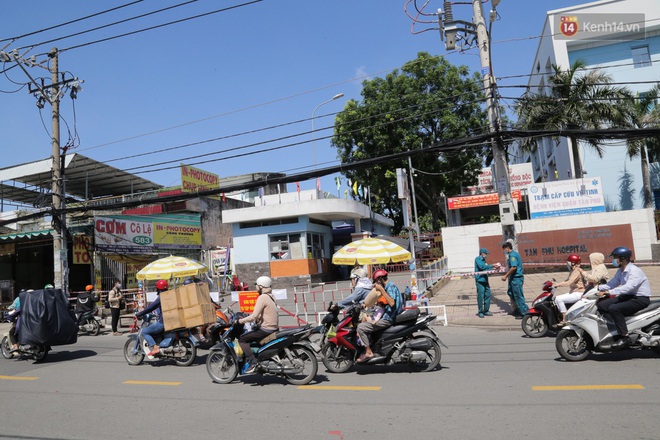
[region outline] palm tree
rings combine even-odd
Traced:
[[[528,94],[521,98],[517,106],[520,127],[527,130],[568,129],[588,130],[620,125],[625,118],[620,99],[625,93],[626,89],[613,86],[611,77],[605,73],[597,70],[586,71],[583,60],[576,60],[566,72],[553,64],[554,73],[548,80],[549,94]],[[577,179],[584,175],[576,136],[568,136],[572,150],[574,166],[573,174]],[[585,140],[602,159],[604,153],[603,142],[598,139],[590,138]],[[535,138],[529,138],[522,143],[523,148],[534,150],[537,146]]]
[[[655,105],[657,99],[660,95],[660,85],[656,85],[652,89],[636,98],[631,96],[629,100],[628,115],[627,123],[630,128],[639,129],[652,128],[660,126],[660,111]],[[637,156],[640,156],[642,179],[642,195],[644,208],[653,208],[653,200],[649,164],[649,155],[654,158],[660,150],[660,139],[657,137],[648,137],[644,138],[631,138],[627,139],[627,154],[631,159]]]

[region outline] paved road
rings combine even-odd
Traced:
[[[448,349],[443,349],[442,369],[427,373],[410,373],[406,368],[380,367],[361,367],[342,375],[327,373],[321,366],[313,389],[288,385],[278,378],[246,377],[226,386],[212,383],[205,369],[205,351],[192,367],[182,368],[166,362],[131,367],[123,360],[122,347],[126,337],[82,336],[76,345],[55,348],[43,365],[24,360],[0,360],[0,391],[3,419],[0,438],[45,439],[184,438],[361,439],[417,438],[490,439],[532,438],[536,439],[617,437],[655,439],[660,426],[656,413],[660,410],[660,384],[657,371],[658,358],[651,352],[627,352],[593,357],[582,363],[570,363],[559,360],[552,338],[528,339],[519,331],[452,326],[439,329]],[[561,386],[568,389],[535,388]]]

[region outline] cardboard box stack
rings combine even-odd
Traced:
[[[173,290],[165,291],[160,294],[165,330],[171,330],[181,328],[189,328],[212,323],[216,321],[215,308],[211,300],[207,284],[189,284]]]

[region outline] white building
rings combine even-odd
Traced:
[[[604,0],[548,12],[528,83],[529,93],[545,93],[555,64],[566,71],[578,58],[585,62],[587,69],[598,68],[610,75],[614,83],[627,87],[634,92],[642,93],[653,87],[655,81],[660,81],[660,0]],[[562,138],[558,145],[554,139],[542,139],[536,152],[517,151],[515,146],[511,151],[512,160],[518,163],[532,162],[536,182],[557,180],[572,179],[573,161],[581,159],[586,178],[598,176],[602,179],[603,189],[608,210],[619,209],[619,181],[624,169],[633,176],[636,191],[633,208],[643,208],[641,164],[639,157],[631,160],[626,156],[625,141],[616,141],[605,145],[605,157],[601,159],[589,145],[580,144],[580,158],[574,158],[567,138]],[[562,23],[566,21],[576,23],[580,33],[570,37],[571,27],[564,27],[562,32]],[[596,39],[586,40],[589,31],[594,32],[603,31]],[[592,33],[590,39],[598,34]]]

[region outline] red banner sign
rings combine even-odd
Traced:
[[[495,205],[499,204],[499,197],[498,193],[490,193],[486,194],[481,194],[472,196],[456,197],[447,198],[448,208],[449,210],[458,209],[473,208],[483,206]],[[518,201],[522,201],[521,190],[515,190],[511,192],[512,198]]]
[[[260,293],[256,291],[243,291],[239,293],[239,307],[241,312],[249,313],[251,314],[254,310],[255,305]]]

